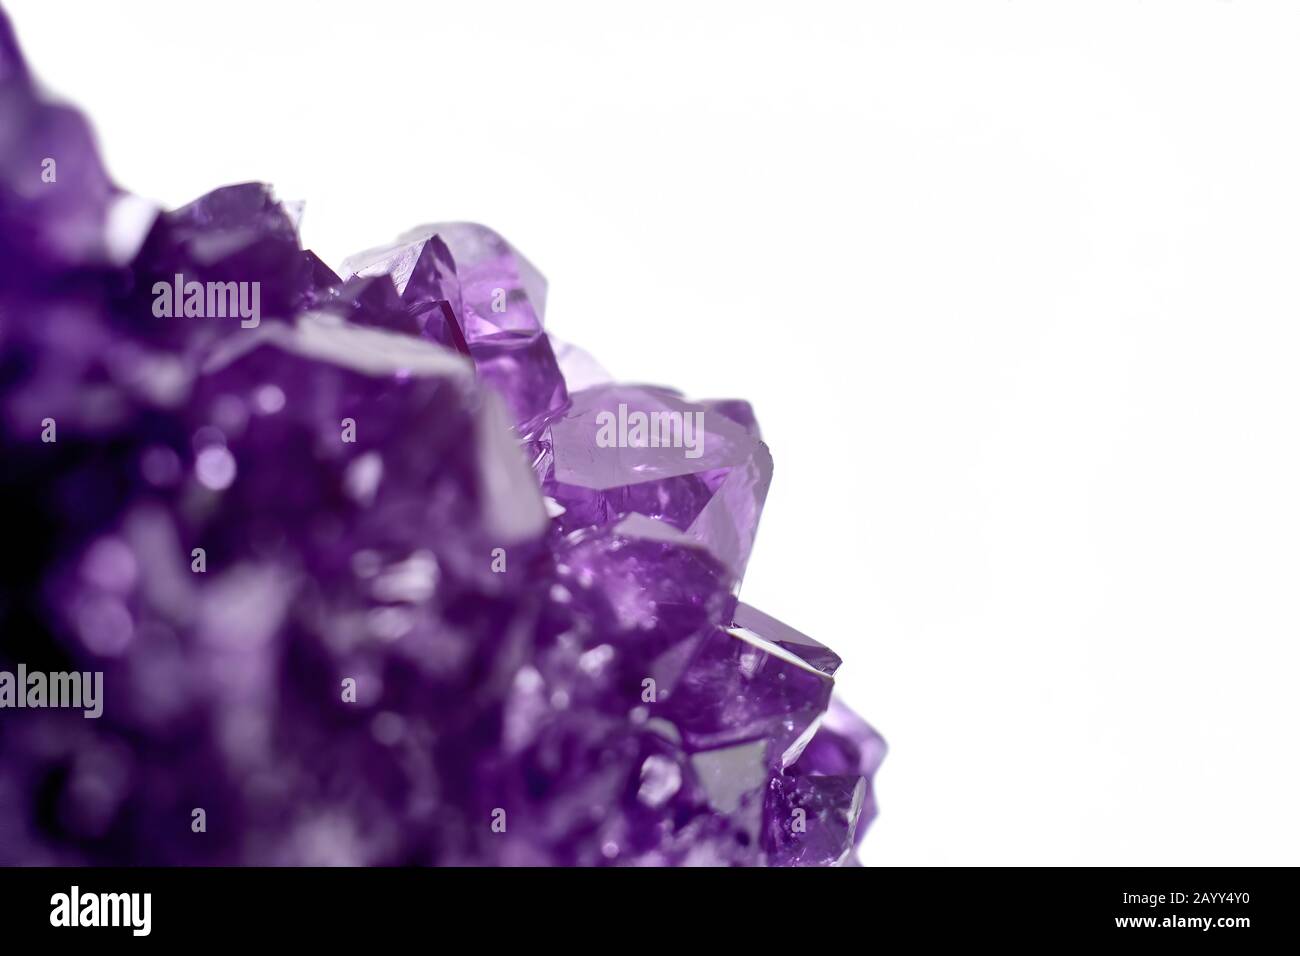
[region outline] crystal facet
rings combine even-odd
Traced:
[[[671,390],[639,386],[601,385],[573,394],[567,407],[552,420],[535,441],[536,454],[544,455],[543,487],[566,511],[559,521],[565,530],[607,521],[621,514],[636,513],[663,521],[705,547],[731,571],[737,583],[743,576],[772,474],[772,460],[766,446],[753,434],[713,407],[687,402]],[[597,443],[603,415],[617,423],[638,413],[645,415],[648,429],[667,422],[668,438],[681,437],[678,443],[660,441],[662,428],[638,447],[629,441],[602,448]],[[697,449],[685,448],[685,435],[674,431],[676,422],[687,423],[694,417],[702,426]]]

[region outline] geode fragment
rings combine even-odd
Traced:
[[[554,342],[543,328],[547,283],[529,261],[490,228],[462,223],[426,226],[331,269],[298,241],[298,212],[257,183],[228,186],[129,229],[130,199],[109,181],[81,114],[42,97],[0,13],[0,519],[9,539],[0,583],[0,763],[0,864],[254,864],[827,865],[847,862],[875,812],[871,784],[885,747],[873,730],[832,699],[836,654],[736,599],[773,469],[751,408],[742,401],[691,402],[668,388],[614,385],[580,352]],[[59,675],[102,674],[98,716],[53,693]]]

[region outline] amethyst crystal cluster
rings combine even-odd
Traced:
[[[295,211],[258,184],[229,186],[130,230],[132,201],[109,181],[82,116],[41,96],[0,13],[0,432],[3,442],[4,571],[0,581],[0,670],[102,675],[102,715],[8,700],[0,715],[0,863],[824,865],[848,862],[874,813],[871,782],[885,745],[867,725],[831,698],[836,654],[736,599],[773,467],[744,401],[688,402],[670,389],[610,384],[579,351],[559,345],[542,329],[547,284],[533,266],[496,233],[475,224],[435,224],[331,269],[299,243]]]

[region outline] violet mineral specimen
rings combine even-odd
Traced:
[[[547,284],[535,268],[494,231],[467,223],[430,225],[331,269],[299,243],[295,211],[258,183],[225,187],[131,230],[133,200],[111,184],[82,115],[41,95],[0,13],[0,414],[4,563],[0,584],[0,795],[0,864],[197,864],[822,865],[847,863],[874,814],[871,781],[885,748],[872,729],[832,699],[835,653],[736,599],[773,468],[748,403],[688,401],[670,389],[608,383],[580,351],[556,344],[542,328]],[[59,708],[59,675],[103,675],[98,702]]]

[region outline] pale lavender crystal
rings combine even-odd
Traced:
[[[613,384],[590,357],[544,332],[546,280],[495,231],[465,222],[422,227],[333,271],[298,240],[298,214],[259,182],[224,186],[127,234],[115,231],[126,196],[108,180],[82,116],[41,96],[0,13],[0,524],[15,543],[0,556],[0,670],[103,671],[103,716],[87,721],[78,710],[0,708],[0,864],[834,865],[847,863],[876,811],[871,782],[886,749],[878,734],[831,696],[840,658],[821,643],[736,600],[773,470],[752,409],[742,400],[689,401],[668,388]],[[258,284],[261,321],[158,314],[158,292],[180,277],[200,284]],[[196,807],[206,810],[207,832],[190,830]],[[42,180],[44,158],[57,160],[57,179]],[[627,428],[638,414],[656,430]]]
[[[608,521],[621,514],[635,513],[661,520],[703,545],[731,571],[737,583],[743,576],[772,474],[771,454],[757,436],[714,406],[689,403],[672,390],[642,386],[600,385],[575,394],[567,407],[534,439],[535,464],[547,493],[567,510],[558,520],[564,529]],[[648,415],[648,421],[669,421],[668,438],[681,437],[679,445],[663,442],[662,432],[647,437],[639,448],[629,441],[602,448],[598,443],[603,421],[620,420],[621,410]],[[699,448],[687,448],[687,434],[672,432],[675,421],[702,423],[702,432],[694,435]],[[678,419],[654,418],[668,414]]]
[[[840,657],[824,645],[741,601],[737,606],[734,618],[735,626],[788,651],[828,677],[833,677],[842,662]]]
[[[389,297],[352,318],[421,335],[472,356],[481,377],[505,398],[515,423],[525,432],[542,416],[562,408],[568,395],[550,341],[542,329],[547,284],[537,269],[494,231],[474,223],[450,223],[413,229],[394,243],[352,256],[343,263],[350,283],[364,283],[371,298]],[[377,283],[382,293],[368,289]]]
[[[547,284],[540,272],[502,237],[487,227],[472,223],[448,223],[423,228],[445,241],[458,265],[466,335],[471,344],[505,333],[526,335],[541,332],[545,310]]]

